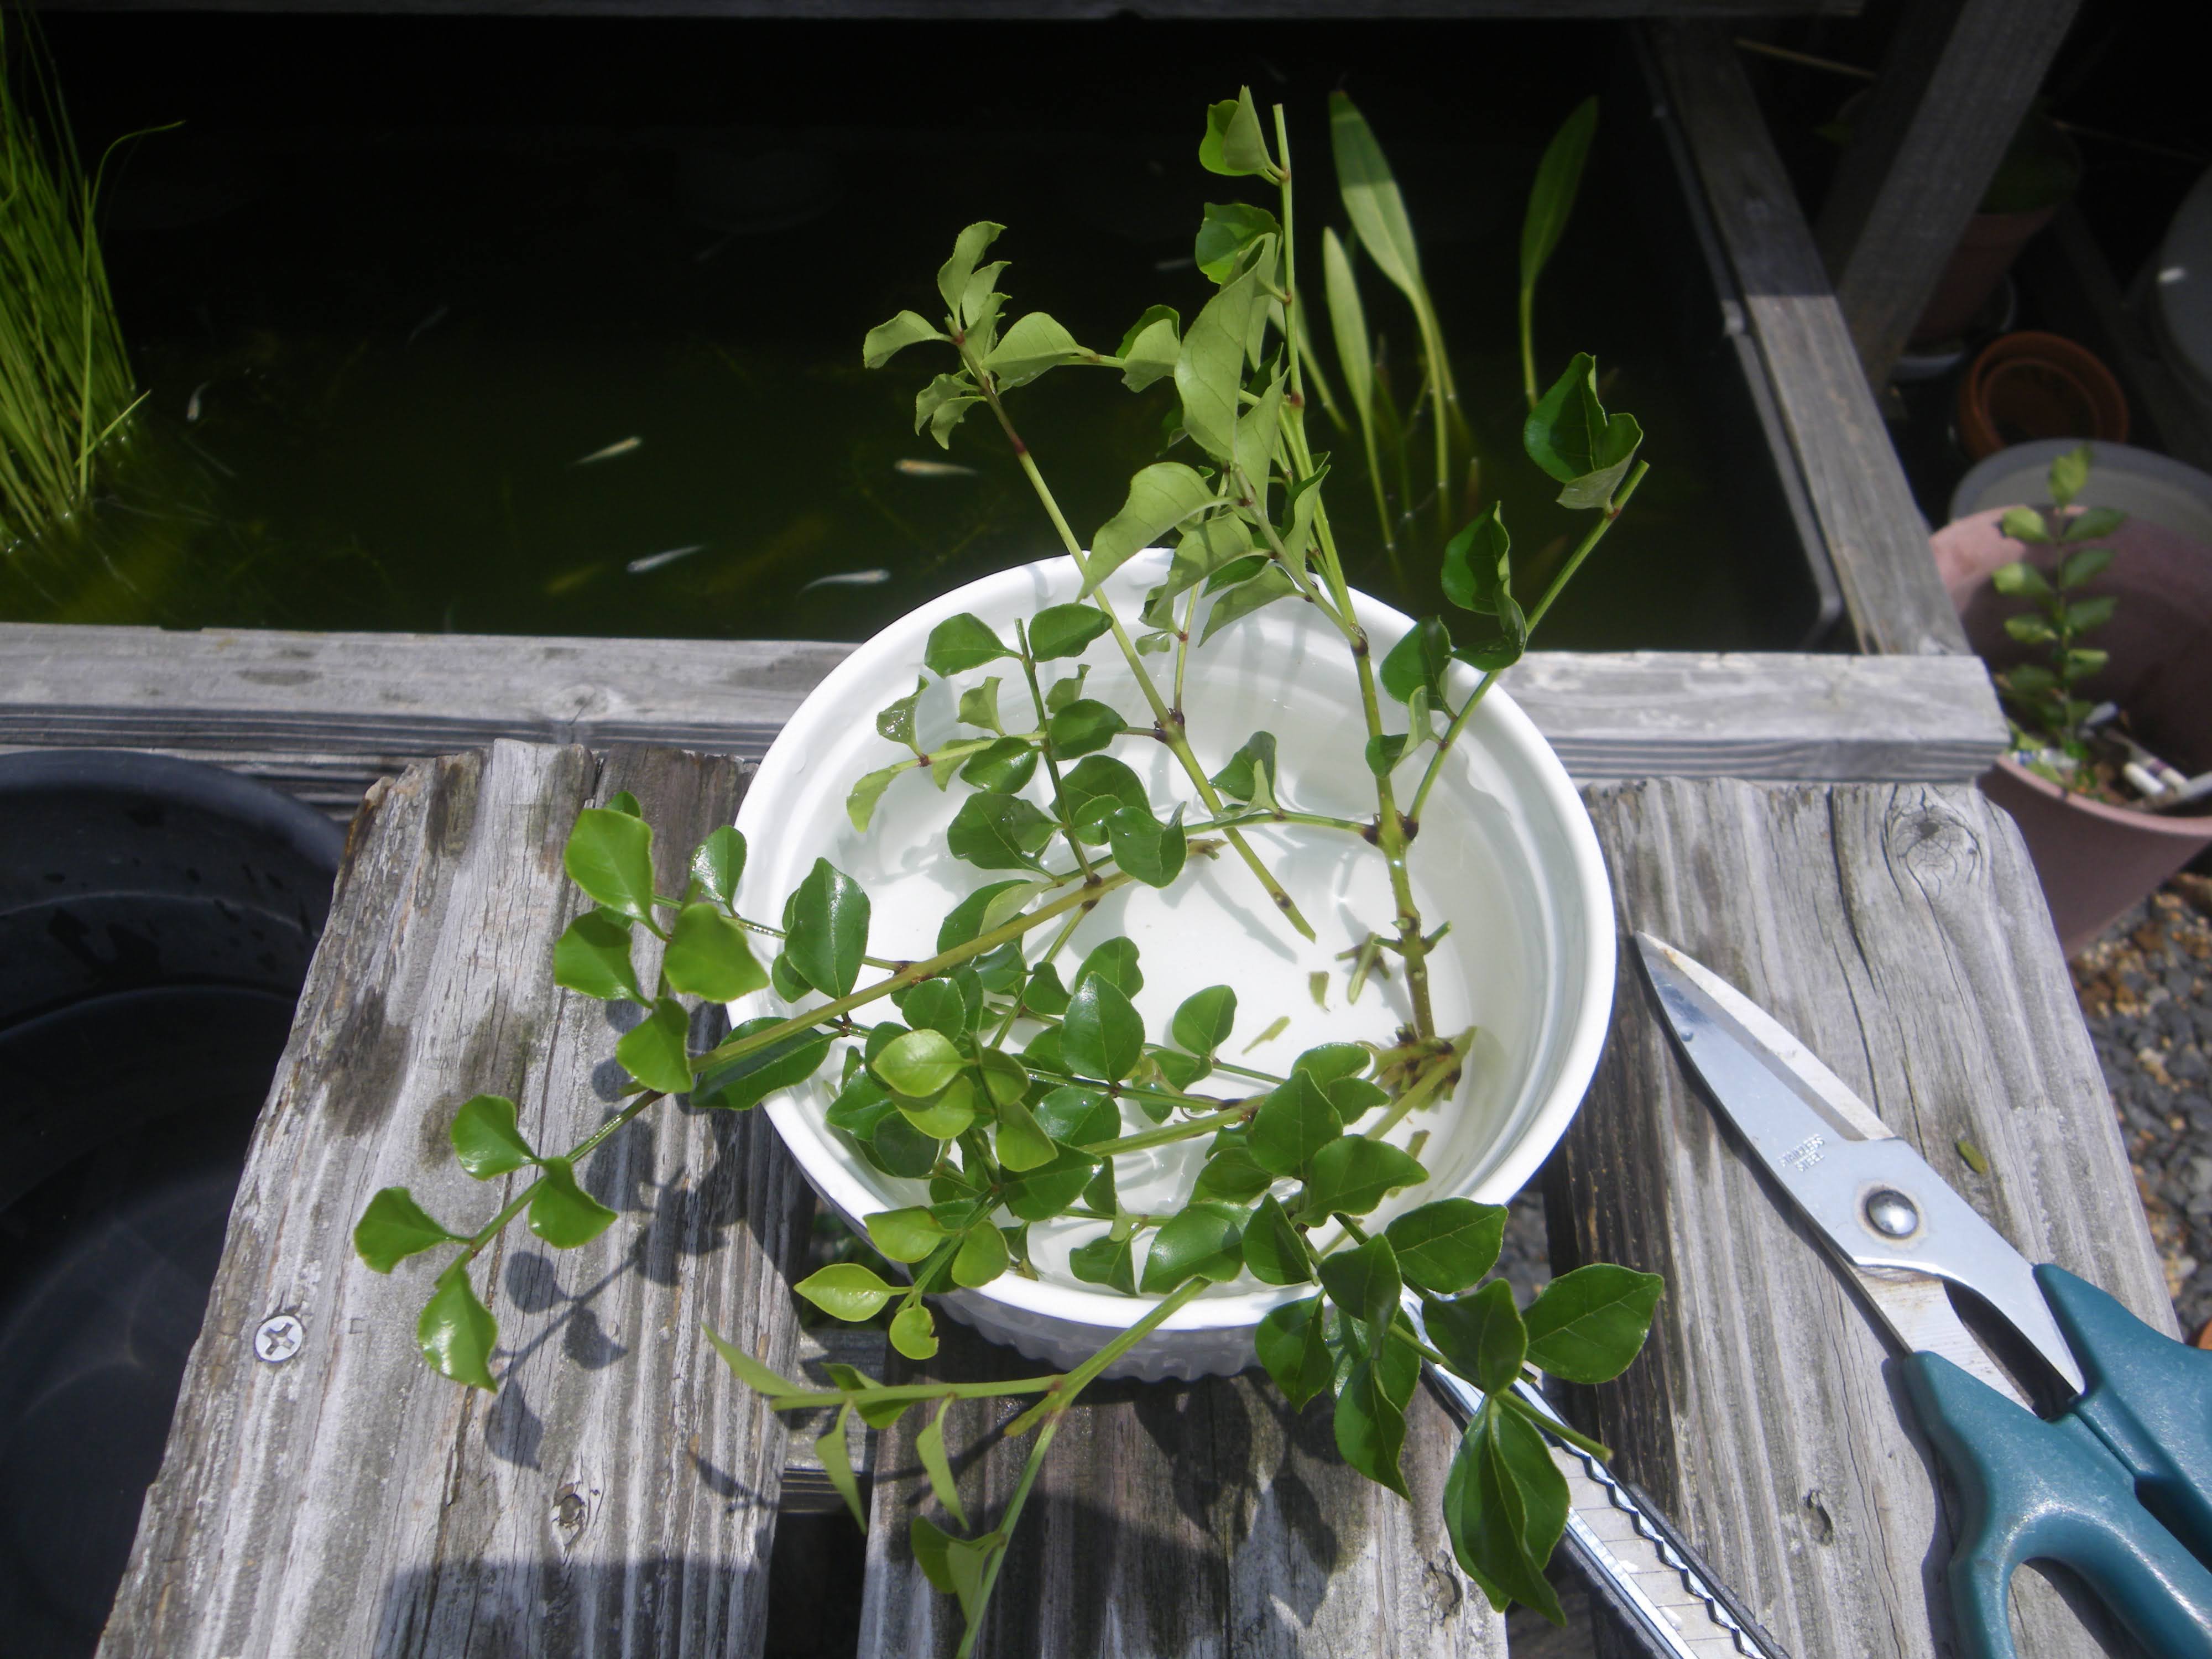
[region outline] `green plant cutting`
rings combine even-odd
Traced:
[[[1592,360],[1577,356],[1526,414],[1526,447],[1589,521],[1579,546],[1529,605],[1516,598],[1505,517],[1494,503],[1448,538],[1441,584],[1455,611],[1372,641],[1357,621],[1322,493],[1328,462],[1311,447],[1287,126],[1279,107],[1268,131],[1248,92],[1210,109],[1199,159],[1209,172],[1272,189],[1271,203],[1210,205],[1196,246],[1215,291],[1188,323],[1164,305],[1145,310],[1110,352],[1085,346],[1049,314],[1008,313],[995,223],[969,225],[937,275],[933,315],[905,310],[866,336],[869,367],[924,349],[938,360],[915,417],[944,445],[974,415],[1009,443],[1081,581],[1081,595],[999,629],[966,613],[935,627],[913,692],[890,696],[876,718],[887,762],[853,782],[847,811],[858,831],[896,830],[901,790],[962,792],[938,854],[981,878],[945,914],[926,959],[877,954],[866,891],[821,858],[773,916],[740,913],[744,838],[722,828],[693,851],[681,893],[657,890],[652,830],[627,796],[580,813],[566,848],[567,871],[592,902],[555,947],[559,985],[647,1011],[615,1048],[633,1081],[618,1111],[565,1152],[529,1145],[509,1099],[477,1097],[452,1125],[454,1155],[479,1180],[527,1176],[487,1222],[449,1229],[399,1188],[377,1194],[357,1225],[356,1249],[379,1272],[422,1251],[447,1253],[418,1329],[425,1360],[453,1380],[491,1389],[496,1324],[470,1282],[473,1261],[517,1217],[556,1249],[584,1244],[616,1218],[577,1180],[579,1164],[633,1117],[670,1097],[738,1111],[828,1069],[839,1083],[827,1121],[874,1170],[926,1186],[927,1200],[866,1218],[873,1249],[906,1269],[902,1283],[856,1261],[831,1263],[795,1288],[838,1320],[883,1318],[900,1354],[926,1362],[939,1346],[932,1295],[1036,1272],[1030,1229],[1074,1218],[1094,1234],[1069,1259],[1076,1279],[1133,1299],[1128,1328],[1073,1370],[1004,1382],[879,1382],[841,1365],[826,1389],[781,1376],[709,1332],[732,1370],[780,1411],[835,1407],[823,1463],[866,1525],[850,1457],[854,1430],[928,1413],[916,1443],[941,1512],[911,1522],[915,1558],[964,1613],[968,1654],[1042,1460],[1084,1388],[1210,1285],[1247,1279],[1294,1292],[1258,1325],[1258,1358],[1295,1407],[1327,1396],[1345,1460],[1401,1496],[1406,1413],[1424,1362],[1470,1380],[1487,1396],[1460,1443],[1443,1493],[1444,1520],[1459,1563],[1498,1608],[1516,1599],[1561,1618],[1543,1568],[1565,1523],[1568,1494],[1544,1436],[1605,1451],[1511,1392],[1529,1370],[1588,1384],[1615,1376],[1639,1350],[1662,1285],[1655,1276],[1601,1263],[1562,1274],[1523,1309],[1494,1269],[1505,1218],[1502,1206],[1424,1194],[1423,1130],[1390,1136],[1452,1097],[1470,1063],[1475,1031],[1439,1014],[1426,963],[1451,917],[1424,915],[1412,878],[1422,813],[1476,710],[1644,477],[1635,420],[1601,407]],[[1138,1011],[1144,967],[1129,938],[1109,938],[1071,960],[1075,927],[1110,891],[1172,889],[1209,866],[1265,896],[1293,949],[1314,935],[1293,893],[1246,831],[1262,825],[1384,861],[1396,913],[1342,964],[1348,997],[1389,976],[1403,1018],[1380,1018],[1372,1039],[1310,1047],[1280,1073],[1251,1068],[1230,1042],[1248,1019],[1232,985],[1200,989],[1159,1022]],[[1208,711],[1183,702],[1189,653],[1274,605],[1306,605],[1348,655],[1357,679],[1373,813],[1356,819],[1304,810],[1273,733],[1255,732],[1211,771],[1188,735]],[[1048,372],[1100,369],[1134,390],[1171,380],[1189,453],[1139,471],[1119,512],[1085,538],[1068,523],[1015,418],[1016,392]],[[1031,1401],[1006,1431],[1031,1440],[1021,1480],[1000,1515],[969,1517],[953,1484],[943,1430],[952,1401],[982,1395]],[[1340,100],[1332,118],[1351,232],[1381,269],[1412,246],[1395,182],[1358,112]],[[1132,1211],[1116,1181],[1121,1158],[1179,1145],[1189,1156],[1188,1195],[1166,1212]],[[789,1012],[751,1017],[696,1051],[692,1000],[721,1004],[771,987]],[[1103,586],[1135,553],[1171,541],[1173,561],[1133,613]],[[1529,208],[1535,270],[1565,219],[1574,181],[1551,167]],[[956,691],[962,736],[924,744],[916,708],[933,676]],[[1132,674],[1142,706],[1115,707],[1085,691],[1086,662],[1113,657]],[[1110,750],[1120,742],[1160,744],[1176,764],[1164,799]],[[1455,692],[1455,662],[1480,677]]]
[[[1992,572],[1992,584],[2001,594],[2029,601],[2033,608],[2005,619],[2006,632],[2022,645],[2045,647],[2045,661],[2027,661],[1994,677],[2003,698],[2012,733],[2014,759],[2048,781],[2077,792],[2096,792],[2095,746],[2087,724],[2096,707],[2081,694],[2081,684],[2105,667],[2109,653],[2080,641],[2111,620],[2116,604],[2111,596],[2083,597],[2081,591],[2108,567],[2114,555],[2109,547],[2094,544],[2124,524],[2125,514],[2107,507],[2069,511],[2088,480],[2090,448],[2085,444],[2055,459],[2046,477],[2051,507],[2014,507],[2003,514],[2001,526],[2005,535],[2032,545],[2053,547],[2060,551],[2048,575],[2028,561],[2014,562]]]
[[[85,177],[33,35],[20,58],[10,51],[11,6],[0,3],[0,554],[70,516],[88,496],[100,447],[117,434],[138,402],[93,223],[99,179]]]

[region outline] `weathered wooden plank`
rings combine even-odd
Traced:
[[[2033,1261],[2053,1261],[2106,1286],[2145,1319],[2170,1332],[2172,1316],[2100,1075],[2025,850],[2012,824],[1970,788],[1757,786],[1656,780],[1585,792],[1610,864],[1623,927],[1624,969],[1610,1040],[1590,1095],[1550,1169],[1553,1265],[1610,1258],[1664,1273],[1669,1282],[1648,1353],[1625,1379],[1577,1400],[1628,1474],[1651,1492],[1796,1659],[1925,1658],[1952,1650],[1942,1581],[1953,1524],[1937,1503],[1929,1453],[1884,1364],[1884,1341],[1806,1229],[1794,1224],[1683,1076],[1626,949],[1627,930],[1644,927],[1676,944],[1756,998],[1800,1036]],[[2056,1656],[2098,1651],[2045,1583],[2026,1579],[2014,1603],[2022,1652]],[[1985,1153],[1990,1174],[1977,1176],[1954,1148],[1963,1136]]]
[[[1263,1376],[1195,1382],[1096,1385],[1062,1424],[1003,1566],[978,1654],[1004,1659],[1244,1659],[1334,1653],[1401,1659],[1504,1655],[1504,1622],[1456,1571],[1438,1504],[1455,1435],[1425,1389],[1410,1413],[1404,1462],[1413,1500],[1409,1504],[1373,1486],[1338,1458],[1326,1401],[1295,1414]],[[921,1471],[913,1437],[930,1419],[916,1410],[878,1437],[860,1659],[925,1659],[952,1654],[963,1630],[957,1605],[930,1589],[908,1548],[908,1523],[920,1512],[944,1523]],[[995,1434],[1023,1403],[975,1401],[956,1407],[945,1431],[964,1506],[977,1527],[991,1524],[1008,1499],[1030,1446]],[[893,1365],[900,1378],[983,1379],[1036,1375],[1036,1364],[942,1321],[943,1347],[927,1366]]]
[[[1761,352],[1862,649],[1883,653],[1966,652],[1965,638],[1935,571],[1925,527],[1887,435],[1825,269],[1727,32],[1716,24],[1684,21],[1648,25],[1644,35],[1699,174],[1705,201],[1737,279],[1747,329]]]
[[[1919,0],[1901,9],[1879,76],[1858,112],[1820,210],[1814,233],[1866,377],[1877,388],[1886,381],[2042,82],[2079,5],[2079,0]]]
[[[473,1183],[451,1158],[445,1129],[457,1104],[479,1090],[510,1094],[536,1144],[562,1147],[606,1118],[612,1032],[603,1006],[555,991],[547,971],[550,944],[575,908],[559,854],[576,811],[627,787],[663,824],[661,881],[675,884],[691,840],[732,817],[741,784],[733,763],[654,750],[603,761],[583,750],[507,744],[417,767],[369,793],[235,1203],[223,1259],[129,1569],[100,1651],[105,1659],[496,1656],[720,1656],[757,1653],[783,1431],[705,1346],[702,1319],[781,1365],[795,1343],[783,1270],[800,1249],[803,1184],[763,1121],[664,1107],[600,1150],[583,1179],[621,1218],[590,1247],[556,1255],[516,1226],[483,1255],[475,1279],[502,1324],[501,1391],[491,1397],[434,1376],[415,1352],[414,1326],[437,1264],[420,1257],[380,1278],[353,1258],[349,1231],[375,1188],[404,1183],[449,1224],[480,1224],[520,1177]],[[256,1360],[255,1329],[279,1311],[305,1324],[305,1345],[281,1364]]]
[[[805,696],[852,647],[830,642],[617,641],[490,636],[165,632],[158,629],[0,624],[0,748],[89,745],[146,748],[231,764],[345,817],[368,782],[425,757],[509,737],[594,744],[669,743],[757,760]],[[1505,683],[1578,776],[1686,774],[1794,778],[1963,780],[1979,774],[2004,742],[2004,726],[1979,664],[1788,653],[1535,653]]]

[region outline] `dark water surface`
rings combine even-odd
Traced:
[[[913,394],[943,363],[917,348],[876,373],[860,368],[862,333],[902,306],[936,314],[933,276],[962,223],[1000,219],[1012,312],[1041,307],[1103,350],[1152,301],[1193,314],[1213,290],[1186,262],[1205,199],[1270,195],[1195,167],[1203,104],[1245,83],[1291,108],[1304,270],[1317,282],[1319,227],[1344,222],[1328,159],[1326,94],[1341,85],[1360,100],[1403,180],[1485,460],[1484,492],[1502,495],[1532,590],[1571,525],[1521,453],[1512,303],[1521,204],[1544,139],[1581,96],[1607,86],[1617,37],[1602,26],[854,23],[74,14],[48,22],[64,92],[88,148],[137,125],[184,120],[122,154],[106,232],[118,305],[149,399],[127,461],[92,518],[0,564],[0,615],[34,620],[623,635],[858,638],[950,586],[1058,550],[1049,526],[988,417],[970,418],[947,455],[910,431]],[[1747,460],[1701,443],[1689,356],[1650,289],[1654,263],[1695,254],[1650,245],[1618,142],[1604,141],[1539,305],[1544,362],[1590,348],[1649,434],[1650,483],[1544,632],[1554,647],[1795,646],[1794,624],[1747,598],[1736,574],[1756,556],[1723,480]],[[1079,532],[1103,522],[1172,422],[1171,386],[1131,397],[1112,375],[1060,369],[1015,397],[1016,418]],[[1317,446],[1336,451],[1331,512],[1361,585],[1404,603],[1384,566],[1358,447],[1315,412]],[[1418,381],[1410,313],[1370,270],[1364,288],[1404,398]],[[900,461],[957,462],[974,475],[911,477]],[[880,581],[802,589],[820,577],[879,571]]]

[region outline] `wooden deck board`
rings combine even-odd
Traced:
[[[805,1186],[763,1121],[667,1109],[626,1131],[586,1169],[585,1183],[622,1215],[592,1245],[556,1254],[515,1225],[481,1258],[474,1279],[501,1323],[501,1393],[492,1397],[433,1376],[415,1351],[414,1324],[437,1265],[421,1256],[382,1279],[353,1257],[349,1233],[371,1192],[402,1183],[450,1225],[481,1223],[520,1176],[476,1184],[453,1161],[445,1129],[461,1099],[480,1090],[511,1094],[534,1141],[556,1148],[582,1136],[611,1110],[593,1082],[615,1040],[602,1005],[556,991],[546,969],[551,941],[575,909],[559,854],[577,809],[629,787],[665,829],[662,881],[673,884],[691,840],[732,818],[742,786],[734,763],[659,750],[599,759],[583,750],[507,744],[419,767],[373,792],[351,838],[328,927],[247,1161],[218,1275],[131,1560],[100,1651],[103,1659],[209,1659],[277,1654],[327,1659],[494,1659],[555,1654],[595,1659],[714,1659],[758,1651],[784,1437],[781,1425],[725,1369],[698,1333],[703,1318],[779,1366],[791,1363],[795,1337],[784,1271],[800,1249]],[[285,1311],[304,1322],[305,1346],[281,1365],[258,1361],[250,1344],[262,1320]]]
[[[1612,869],[1626,954],[1610,1040],[1589,1098],[1550,1167],[1547,1191],[1554,1269],[1593,1258],[1626,1261],[1668,1277],[1650,1351],[1620,1382],[1577,1395],[1589,1421],[1796,1659],[1853,1659],[1872,1651],[1923,1659],[1950,1650],[1942,1575],[1950,1537],[1927,1449],[1888,1371],[1883,1340],[1806,1229],[1790,1218],[1685,1079],[1625,948],[1628,928],[1649,928],[1760,1000],[2033,1261],[2053,1261],[2101,1285],[2160,1329],[2172,1330],[2172,1314],[2103,1083],[2026,852],[2010,823],[1971,789],[1917,787],[1777,787],[1655,780],[1585,792]],[[2044,1583],[2024,1575],[2014,1604],[2022,1652],[2056,1656],[2100,1652]],[[1985,1155],[1991,1173],[1978,1176],[1955,1148],[1965,1136]]]

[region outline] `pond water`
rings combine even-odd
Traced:
[[[1104,350],[1153,301],[1192,315],[1213,290],[1188,261],[1203,201],[1249,191],[1194,165],[1203,104],[1245,83],[1290,106],[1304,234],[1343,220],[1328,160],[1326,95],[1340,85],[1361,101],[1403,181],[1484,459],[1483,491],[1505,500],[1526,588],[1539,588],[1571,524],[1521,452],[1512,294],[1522,200],[1545,137],[1617,68],[1610,28],[1474,25],[948,25],[155,15],[52,17],[58,70],[88,149],[130,128],[184,120],[124,152],[105,231],[119,310],[149,402],[94,514],[0,563],[0,615],[23,620],[601,635],[858,639],[934,593],[1057,547],[997,430],[977,417],[943,451],[910,432],[913,393],[939,367],[917,349],[874,373],[860,367],[861,334],[902,306],[930,310],[933,273],[962,223],[999,218],[1013,309],[1045,308]],[[1583,200],[1539,301],[1541,361],[1595,350],[1611,404],[1640,416],[1654,470],[1633,508],[1543,631],[1549,647],[1796,647],[1802,609],[1746,585],[1764,532],[1723,481],[1750,465],[1700,425],[1699,366],[1651,275],[1695,252],[1652,246],[1611,108]],[[1170,386],[1130,396],[1112,376],[1062,369],[1018,394],[1016,416],[1079,532],[1102,523],[1173,422]],[[1316,411],[1316,443],[1338,453],[1331,507],[1358,583],[1400,604],[1434,605],[1433,572],[1413,571],[1408,595],[1385,567],[1358,448]],[[1369,270],[1369,316],[1387,335],[1402,398],[1416,383],[1410,313]]]

